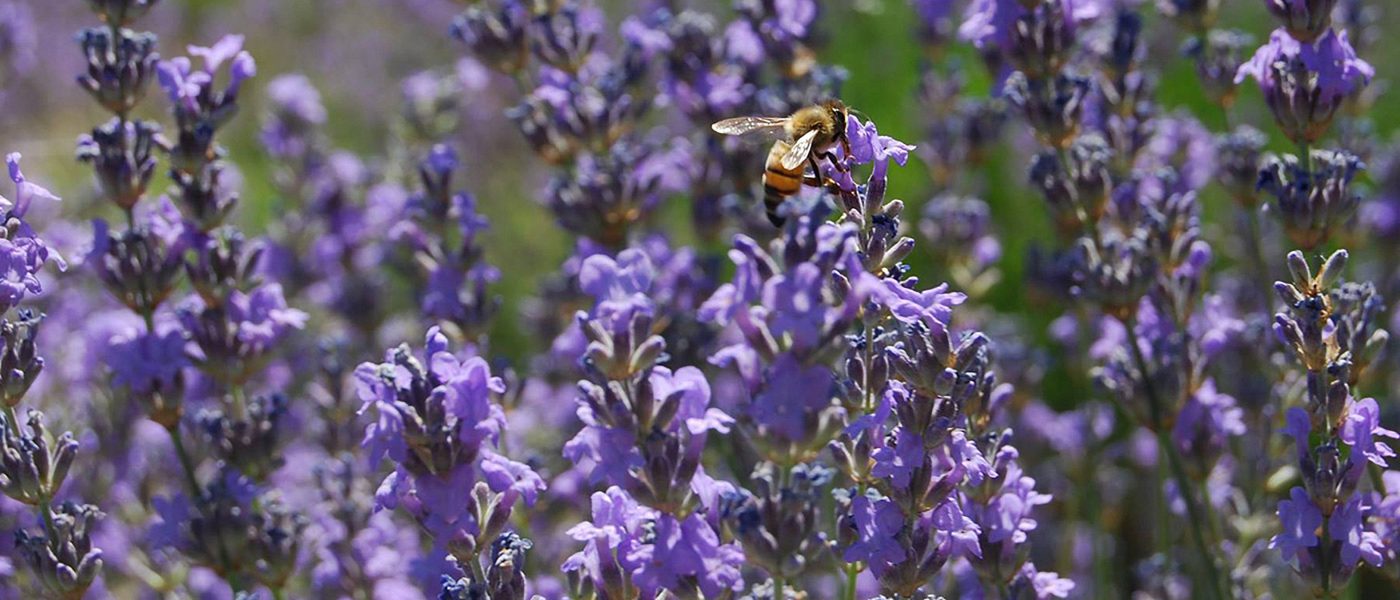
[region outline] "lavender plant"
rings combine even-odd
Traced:
[[[1367,1],[998,0],[826,3],[804,0],[595,2],[591,0],[347,3],[322,13],[302,3],[160,3],[150,0],[25,4],[0,0],[0,126],[27,158],[11,157],[0,300],[0,597],[793,599],[1391,597],[1400,586],[1400,477],[1393,468],[1395,353],[1400,157],[1382,94],[1391,72],[1382,34],[1393,9]],[[86,12],[77,82],[106,119],[77,137],[81,179],[50,150],[51,138],[71,139],[73,88],[51,88],[46,41],[71,29],[69,10]],[[747,116],[780,120],[807,106],[847,106],[796,172],[774,161],[803,134],[774,127],[766,140],[713,134],[712,123]],[[766,219],[763,190],[781,175],[797,185]],[[45,269],[62,255],[81,257],[82,269]]]

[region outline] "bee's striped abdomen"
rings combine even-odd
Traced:
[[[785,200],[799,191],[803,182],[805,165],[793,170],[783,169],[782,158],[791,148],[791,143],[784,141],[777,141],[768,154],[763,181],[766,213],[771,223],[778,227],[783,226],[784,218],[778,211]]]

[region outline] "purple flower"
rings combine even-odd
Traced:
[[[310,138],[316,129],[325,124],[327,114],[319,92],[305,75],[298,74],[288,74],[277,77],[268,83],[266,92],[272,115],[264,125],[261,135],[261,141],[275,159],[304,159],[313,143]]]
[[[895,503],[885,498],[872,498],[866,495],[858,495],[852,502],[851,511],[857,536],[855,541],[843,551],[843,560],[850,562],[865,561],[876,577],[881,576],[887,569],[904,561],[908,555],[906,549],[900,544],[898,537],[905,525],[904,515]]]
[[[463,533],[470,535],[477,533],[480,524],[476,522],[474,503],[463,500],[470,497],[475,483],[475,471],[471,464],[460,464],[443,473],[419,475],[412,474],[401,465],[382,482],[375,495],[380,509],[403,509],[422,523],[424,529],[434,535],[437,545],[443,545],[452,538]]]
[[[280,284],[273,283],[263,285],[246,294],[241,291],[234,291],[230,296],[227,303],[229,318],[236,324],[239,341],[256,352],[262,352],[272,347],[290,331],[303,329],[309,316],[303,311],[287,307]]]
[[[1386,459],[1396,455],[1394,451],[1387,443],[1374,439],[1378,437],[1400,439],[1400,433],[1381,427],[1379,405],[1373,398],[1351,402],[1345,421],[1341,425],[1339,436],[1341,440],[1352,447],[1351,463],[1357,464],[1364,459],[1383,468],[1389,467]]]
[[[726,27],[724,34],[725,57],[734,62],[744,65],[757,65],[762,63],[766,54],[762,39],[757,33],[750,22],[745,20],[735,20]]]
[[[234,34],[224,36],[211,47],[189,46],[186,50],[190,55],[204,59],[204,72],[214,74],[224,62],[246,55],[242,48],[245,37],[241,35]]]
[[[449,350],[447,338],[435,327],[427,333],[422,362],[405,345],[389,351],[383,364],[362,363],[355,371],[356,390],[363,403],[361,413],[374,407],[378,419],[367,427],[363,444],[368,449],[373,466],[386,455],[396,463],[396,470],[384,479],[376,493],[377,505],[383,508],[402,508],[421,523],[440,547],[456,536],[476,534],[478,510],[489,516],[498,510],[508,516],[517,498],[533,504],[545,484],[529,466],[496,455],[487,444],[494,444],[505,426],[505,414],[493,398],[506,390],[503,380],[491,375],[488,365],[481,357],[460,358]],[[483,475],[487,488],[499,495],[480,508],[474,491],[478,471]]]
[[[857,165],[863,164],[887,162],[891,160],[902,166],[906,164],[910,151],[914,150],[915,146],[902,142],[891,137],[879,134],[874,121],[868,121],[863,124],[853,115],[848,117],[846,128],[851,147],[852,157]]]
[[[1215,138],[1201,122],[1188,114],[1181,113],[1159,117],[1153,120],[1152,136],[1133,164],[1134,169],[1148,175],[1139,193],[1151,197],[1165,197],[1173,192],[1197,191],[1205,187],[1214,176],[1217,165]],[[1173,184],[1170,188],[1164,188],[1164,178],[1156,174],[1169,167],[1174,176],[1170,178]]]
[[[951,16],[955,3],[951,0],[912,0],[912,4],[921,21],[924,28],[931,31],[938,31],[942,29],[944,24]]]
[[[368,449],[368,461],[373,469],[386,457],[399,463],[406,459],[406,444],[403,437],[404,429],[404,420],[393,388],[385,384],[376,365],[364,362],[355,369],[355,387],[362,405],[359,411],[361,415],[373,406],[376,410],[376,420],[368,425],[361,445]]]
[[[966,482],[972,485],[978,485],[988,477],[996,477],[993,466],[976,446],[974,441],[967,438],[966,432],[961,429],[954,429],[941,447],[935,451],[935,465],[942,468],[943,477],[955,482]]]
[[[23,74],[35,65],[36,49],[38,47],[34,15],[26,3],[0,2],[0,72]]]
[[[699,316],[702,321],[714,323],[721,326],[727,325],[737,317],[746,316],[748,306],[758,300],[764,291],[765,272],[771,273],[771,262],[756,241],[741,234],[735,236],[734,247],[728,252],[728,256],[735,265],[735,273],[731,282],[723,284],[700,307]]]
[[[205,84],[209,82],[208,73],[190,73],[190,61],[182,56],[168,61],[163,61],[157,65],[158,80],[161,87],[166,93],[167,97],[172,104],[190,111],[198,110],[198,98]]]
[[[1243,419],[1243,411],[1231,396],[1218,392],[1212,379],[1207,379],[1197,390],[1190,395],[1181,410],[1173,429],[1173,438],[1185,454],[1208,456],[1221,451],[1226,447],[1227,438],[1244,434],[1246,429]]]
[[[1013,42],[1013,32],[1018,20],[1030,12],[1022,0],[974,0],[967,5],[964,14],[964,21],[960,26],[958,32],[960,38],[971,43],[980,50],[996,49],[1003,52],[1010,50]],[[1098,17],[1101,12],[1098,0],[1060,0],[1066,25],[1072,32],[1076,23],[1089,21]]]
[[[268,82],[266,92],[270,103],[279,111],[293,116],[303,122],[316,125],[325,123],[327,116],[319,91],[305,75],[294,73],[277,77]]]
[[[1330,29],[1334,8],[1338,5],[1338,0],[1265,0],[1265,5],[1271,13],[1283,23],[1283,28],[1293,37],[1303,42],[1311,42]]]
[[[913,471],[923,465],[925,454],[923,439],[920,435],[902,427],[896,434],[894,446],[881,446],[872,455],[875,463],[870,473],[875,476],[889,478],[896,488],[908,488]]]
[[[162,333],[156,333],[132,330],[110,340],[103,353],[105,363],[111,371],[113,384],[125,387],[135,394],[148,394],[157,390],[168,389],[178,376],[183,368],[190,365],[185,353],[185,340],[178,330],[169,329]]]
[[[1363,505],[1363,497],[1359,494],[1353,496],[1351,500],[1342,504],[1333,512],[1328,521],[1328,535],[1331,540],[1341,542],[1342,569],[1351,569],[1361,560],[1375,567],[1381,567],[1386,549],[1378,533],[1367,529],[1364,518],[1372,507]]]
[[[1299,556],[1304,556],[1307,550],[1318,545],[1319,540],[1315,532],[1323,523],[1322,513],[1312,502],[1303,487],[1294,487],[1290,492],[1290,499],[1279,502],[1277,511],[1281,524],[1281,531],[1269,540],[1269,548],[1277,548],[1287,561],[1292,561]]]
[[[1038,571],[1033,563],[1028,561],[1022,567],[1019,574],[1029,580],[1037,600],[1044,600],[1048,598],[1068,598],[1075,588],[1075,584],[1071,579],[1061,577],[1055,572]]]
[[[581,401],[578,410],[578,415],[585,427],[564,445],[563,455],[574,463],[578,470],[587,474],[589,481],[596,483],[604,482],[620,486],[631,480],[631,471],[643,466],[643,459],[636,445],[635,435],[626,429],[606,426],[595,417],[591,408]]]
[[[1277,86],[1284,82],[1277,80],[1279,64],[1295,60],[1300,61],[1307,71],[1316,76],[1315,89],[1331,104],[1338,103],[1346,96],[1370,83],[1376,72],[1371,65],[1357,56],[1349,41],[1345,31],[1339,33],[1330,31],[1313,44],[1302,43],[1290,36],[1280,28],[1271,33],[1269,42],[1258,49],[1253,57],[1239,68],[1235,81],[1240,84],[1247,76],[1256,79],[1266,95],[1278,93]]]
[[[904,323],[911,324],[919,322],[927,326],[932,331],[944,331],[951,321],[952,308],[963,303],[966,299],[966,295],[959,292],[949,292],[946,283],[921,292],[906,287],[894,279],[888,278],[883,280],[884,289],[875,294],[875,300],[887,306],[894,317]]]
[[[722,544],[717,534],[699,513],[692,513],[681,523],[672,515],[663,513],[653,521],[653,534],[649,542],[635,548],[628,554],[628,560],[636,564],[633,574],[633,582],[642,590],[644,597],[652,597],[662,590],[679,590],[683,578],[695,578],[704,597],[719,597],[727,591],[738,591],[743,585],[741,569],[744,564],[744,554],[737,544]]]
[[[1297,455],[1300,462],[1304,461],[1309,451],[1309,439],[1311,424],[1307,413],[1302,407],[1292,407],[1285,414],[1285,426],[1283,430],[1284,435],[1294,438]]]
[[[987,505],[982,515],[977,520],[984,529],[989,542],[1000,546],[1003,556],[1011,556],[1017,546],[1026,542],[1028,532],[1033,531],[1039,523],[1031,517],[1034,507],[1050,503],[1051,496],[1035,491],[1035,480],[1023,474],[1018,464],[1012,463],[1007,470],[1000,491]]]
[[[1290,139],[1300,143],[1315,143],[1325,132],[1334,114],[1345,98],[1369,84],[1375,73],[1371,65],[1358,57],[1348,40],[1346,32],[1329,31],[1312,43],[1301,43],[1281,28],[1273,32],[1268,43],[1258,49],[1252,59],[1240,66],[1235,77],[1236,84],[1251,76],[1257,81],[1276,120]]]
[[[954,499],[949,499],[921,517],[921,522],[931,526],[934,532],[939,555],[951,558],[981,558],[982,552],[979,543],[980,527],[962,511],[961,507]]]
[[[527,506],[534,506],[540,493],[546,489],[546,485],[540,476],[528,465],[514,461],[490,451],[484,451],[481,469],[483,478],[496,493],[508,493],[505,502],[512,505],[515,497],[521,498]]]
[[[61,199],[45,188],[26,179],[20,168],[20,161],[22,157],[20,153],[9,153],[6,158],[9,176],[16,186],[16,194],[13,202],[0,195],[0,210],[7,210],[11,215],[22,218],[26,214],[34,199],[57,202]]]
[[[0,237],[0,312],[6,311],[18,304],[26,295],[42,293],[43,289],[37,274],[50,259],[56,261],[60,269],[66,269],[66,264],[58,254],[50,250],[22,217],[35,198],[57,200],[57,197],[44,188],[26,180],[19,167],[20,155],[12,152],[7,158],[11,179],[16,183],[17,191],[13,203],[0,196],[0,209],[8,209],[10,216],[16,219],[18,225]]]
[[[878,436],[880,431],[891,415],[895,404],[907,402],[909,393],[907,386],[902,382],[896,380],[889,382],[884,392],[879,397],[874,411],[856,418],[844,429],[844,434],[854,437],[863,432],[875,432],[871,435]]]
[[[1193,337],[1199,340],[1202,353],[1207,360],[1214,358],[1231,345],[1239,342],[1248,327],[1245,321],[1237,317],[1228,304],[1225,296],[1218,294],[1206,294],[1201,300],[1201,310],[1194,316],[1189,325]]]
[[[587,257],[580,268],[578,277],[580,289],[591,296],[600,303],[614,301],[629,301],[639,296],[644,298],[651,287],[655,272],[649,257],[642,250],[628,249],[619,253],[616,259],[603,254],[595,254]]]
[[[445,349],[445,339],[441,339],[441,348],[429,355],[431,371],[443,384],[432,393],[441,397],[443,406],[449,416],[455,417],[461,425],[458,435],[460,441],[469,447],[477,447],[486,442],[495,443],[506,426],[505,416],[500,406],[492,401],[494,395],[504,394],[506,388],[502,379],[492,375],[486,361],[478,356],[462,361]]]
[[[317,549],[315,566],[311,575],[314,588],[323,593],[344,593],[357,572],[369,581],[373,597],[389,597],[417,600],[426,598],[411,580],[413,559],[419,554],[419,540],[416,530],[396,524],[388,512],[371,515],[363,528],[357,531],[349,542],[350,553],[344,554],[340,549],[344,547],[336,543],[344,540],[343,524],[330,515],[325,515],[316,523],[325,525],[331,533],[323,546]]]
[[[869,185],[880,188],[879,194],[883,194],[883,187],[887,178],[888,164],[891,160],[901,166],[906,165],[909,153],[916,147],[890,137],[879,134],[874,123],[869,121],[862,125],[855,116],[850,115],[846,125],[852,155],[850,159],[857,165],[874,163]],[[857,189],[848,169],[833,173],[844,192],[853,192]]]
[[[609,571],[621,570],[628,573],[638,566],[632,556],[637,553],[642,543],[644,523],[656,517],[656,511],[641,505],[621,488],[614,486],[603,492],[595,492],[591,497],[591,520],[580,523],[570,528],[567,533],[573,539],[585,543],[584,549],[570,556],[563,564],[562,570],[566,572],[582,571],[584,575],[591,578],[598,589],[605,589],[604,578]]]
[[[650,379],[654,394],[661,399],[676,393],[682,394],[678,410],[671,426],[675,430],[683,425],[691,436],[701,436],[711,431],[722,433],[728,433],[734,420],[721,409],[710,407],[711,395],[710,385],[703,372],[694,367],[683,367],[673,373],[664,367],[656,367],[651,374]]]
[[[786,353],[778,357],[770,371],[764,391],[754,398],[748,412],[755,422],[772,433],[792,441],[803,440],[811,433],[808,427],[808,418],[831,405],[835,380],[830,369],[822,365],[804,365],[792,354]]]
[[[803,263],[798,265],[790,272],[772,278],[765,285],[763,295],[763,305],[771,310],[770,330],[774,336],[791,335],[793,349],[798,352],[815,347],[828,319],[828,308],[824,302],[822,292],[828,276],[815,264]]]

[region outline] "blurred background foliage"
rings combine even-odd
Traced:
[[[244,230],[258,232],[280,211],[297,209],[295,203],[279,196],[274,180],[275,167],[257,140],[263,116],[263,87],[277,75],[296,72],[307,75],[321,91],[330,116],[326,130],[333,145],[359,156],[384,177],[410,184],[414,147],[405,142],[401,124],[403,78],[422,71],[461,74],[460,115],[453,144],[465,157],[468,188],[493,224],[484,241],[488,261],[501,267],[505,314],[494,322],[491,353],[518,366],[546,341],[531,339],[518,319],[521,302],[535,293],[541,278],[556,268],[572,249],[535,200],[545,183],[543,171],[503,113],[518,95],[510,81],[457,63],[463,54],[446,29],[461,5],[449,0],[165,0],[144,24],[160,36],[162,56],[179,56],[187,44],[207,44],[227,33],[244,33],[260,72],[241,102],[246,108],[222,138],[242,178]],[[967,81],[967,95],[990,95],[993,81],[971,47],[956,42],[945,56],[928,56],[914,34],[915,14],[905,0],[856,0],[824,3],[820,24],[819,60],[849,70],[842,99],[879,124],[880,132],[919,145],[927,119],[917,98],[922,66],[932,63],[940,73],[957,73]],[[111,216],[94,198],[88,170],[73,162],[73,139],[104,117],[71,81],[82,65],[72,34],[93,21],[82,0],[32,0],[38,27],[39,50],[33,67],[6,82],[0,101],[0,126],[6,150],[24,152],[33,179],[46,182],[65,198],[68,216]],[[1000,312],[1022,315],[1041,336],[1060,309],[1026,295],[1024,259],[1033,243],[1052,239],[1046,210],[1025,185],[1029,140],[1024,123],[1011,118],[1002,143],[977,176],[958,179],[981,182],[961,191],[987,200],[1004,246],[1003,277],[985,299]],[[1207,99],[1180,48],[1185,36],[1146,6],[1152,63],[1161,69],[1157,97],[1165,112],[1187,110],[1215,132],[1246,122],[1274,135],[1272,151],[1291,150],[1271,122],[1256,86],[1246,84],[1228,116]],[[913,215],[938,190],[918,157],[891,174],[890,196],[906,200]],[[1225,1],[1219,25],[1249,31],[1259,43],[1275,24],[1258,0]],[[1358,40],[1362,56],[1377,68],[1377,84],[1400,80],[1400,50],[1377,40]],[[1206,190],[1207,239],[1214,244],[1227,242],[1233,233],[1226,199],[1214,185]],[[1052,370],[1044,388],[1048,402],[1063,407],[1074,405],[1088,393],[1085,380]],[[1384,89],[1369,118],[1381,139],[1391,139],[1400,119],[1400,103],[1389,102]],[[1383,20],[1376,32],[1400,28],[1400,8],[1394,0],[1375,0]],[[910,260],[914,272],[930,282],[945,279],[929,256],[916,253]],[[687,198],[673,198],[662,219],[688,219]],[[600,2],[614,20],[630,14],[628,1],[606,0]],[[678,223],[669,229],[687,243],[690,228]],[[667,107],[654,109],[652,119],[665,123]],[[164,102],[146,102],[144,111],[162,111]],[[724,2],[712,2],[720,15],[729,10]],[[724,246],[706,249],[721,256]]]

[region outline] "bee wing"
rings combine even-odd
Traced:
[[[784,169],[791,170],[798,168],[806,161],[811,151],[813,142],[818,131],[814,129],[805,134],[794,143],[789,151],[782,158],[781,163]]]
[[[736,136],[757,133],[762,133],[772,136],[780,136],[785,135],[785,128],[789,120],[785,117],[768,117],[746,116],[722,120],[712,124],[712,129],[717,133]]]

